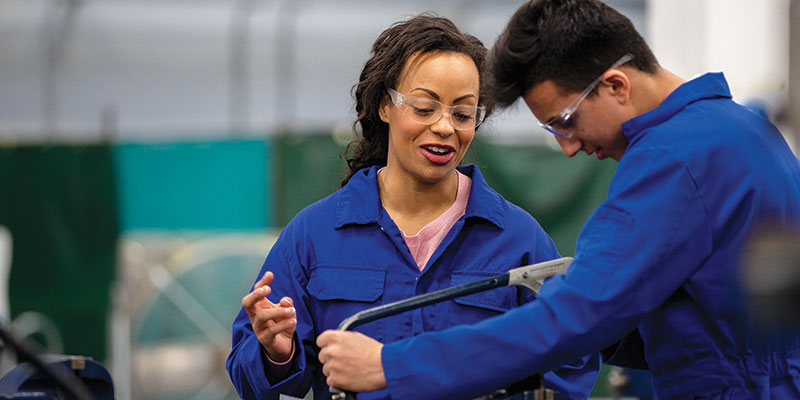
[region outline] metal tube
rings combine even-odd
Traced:
[[[432,292],[369,309],[360,312],[342,321],[338,329],[341,330],[348,330],[375,320],[450,299],[484,291],[491,289],[508,285],[509,277],[508,273],[474,282]]]
[[[504,286],[523,286],[537,294],[542,280],[565,272],[572,259],[571,257],[565,257],[560,259],[552,260],[513,269],[505,273],[481,280],[416,296],[384,305],[361,311],[343,320],[337,329],[346,331],[361,325],[382,318],[443,301]],[[352,392],[346,392],[330,386],[331,400],[356,400],[356,395]],[[537,391],[537,395],[545,395],[549,392],[543,389]]]
[[[4,326],[0,326],[0,339],[8,347],[14,351],[20,363],[27,361],[37,370],[54,383],[58,387],[63,390],[67,399],[72,400],[91,400],[90,394],[88,388],[76,377],[72,375],[68,375],[45,363],[40,356],[21,341],[16,339],[13,333]]]
[[[800,0],[793,0],[790,2],[789,45],[789,120],[792,138],[787,138],[793,145],[793,149],[796,156],[800,156]]]

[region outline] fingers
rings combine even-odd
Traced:
[[[296,329],[297,322],[296,318],[287,318],[279,322],[275,322],[271,324],[267,327],[267,331],[273,336],[277,335],[282,333],[293,334]]]
[[[254,290],[242,298],[242,306],[247,309],[253,308],[257,302],[264,300],[271,304],[273,304],[266,299],[266,296],[271,293],[271,288],[268,286],[263,286],[259,288],[254,288]]]
[[[381,360],[381,352],[383,344],[358,332],[334,331],[330,330],[322,333],[317,339],[317,344],[321,349],[317,356],[322,364],[322,370],[328,384],[337,388],[359,392],[376,390],[386,386],[385,377]]]
[[[288,320],[294,320],[296,324],[296,310],[292,307],[274,307],[272,308],[262,308],[254,311],[254,314],[251,318],[254,330],[270,329],[275,324]]]
[[[277,304],[273,303],[266,297],[272,293],[271,285],[275,277],[271,271],[266,271],[263,275],[254,285],[252,291],[242,298],[242,305],[249,317],[253,332],[272,360],[285,360],[290,356],[293,348],[293,339],[297,326],[297,315],[291,298],[287,296],[280,299]]]
[[[319,346],[321,350],[318,354],[319,361],[324,364],[332,359],[341,348],[338,344],[349,335],[360,335],[360,333],[335,330],[328,330],[320,334],[316,340],[317,346]]]
[[[270,271],[267,271],[258,282],[254,285],[254,289],[262,286],[266,286],[271,284],[274,278],[274,274]]]
[[[335,342],[337,338],[341,331],[331,330],[327,330],[323,332],[323,333],[319,335],[316,341],[317,346],[324,350],[329,345]],[[324,360],[320,359],[320,361],[324,363]],[[321,352],[320,355],[321,357]]]
[[[260,308],[251,318],[251,322],[253,330],[260,343],[265,347],[270,355],[275,359],[281,359],[288,356],[292,346],[292,339],[297,327],[297,318],[295,309],[291,307]]]
[[[247,295],[242,298],[242,306],[247,309],[252,308],[257,303],[269,295],[272,291],[270,285],[274,279],[274,275],[271,271],[267,271],[256,283],[252,291]],[[294,304],[289,297],[285,297],[281,301],[282,304],[285,300],[290,307]],[[270,303],[265,305],[275,305],[267,300]]]
[[[317,338],[316,343],[321,349],[317,356],[322,365],[322,372],[326,377],[330,377],[332,365],[329,362],[332,358],[331,352],[335,353],[336,349],[334,345],[337,341],[337,337],[338,331],[329,330],[324,332]]]
[[[336,387],[336,381],[332,382],[331,377],[330,379],[331,373],[331,365],[328,363],[323,363],[322,368],[323,375],[326,377],[326,382],[328,385]]]
[[[263,326],[268,326],[267,321],[271,321],[275,323],[283,321],[287,319],[296,319],[296,312],[294,308],[289,308],[278,307],[274,308],[268,308],[262,309],[257,311],[255,316],[258,321],[263,321]]]
[[[277,307],[273,308],[265,308],[257,310],[251,318],[251,322],[254,331],[264,344],[270,343],[275,336],[282,333],[285,333],[290,336],[294,334],[297,324],[297,319],[296,310],[292,307]]]

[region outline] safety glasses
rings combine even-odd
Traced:
[[[482,122],[485,116],[485,107],[481,107],[469,105],[461,105],[447,106],[437,101],[432,99],[403,94],[391,88],[387,90],[395,106],[411,121],[421,125],[429,126],[438,122],[444,115],[448,115],[452,127],[456,130],[460,130],[464,131],[476,129]]]
[[[557,137],[570,138],[574,135],[570,130],[572,127],[572,117],[582,102],[594,89],[598,85],[602,79],[603,74],[607,71],[618,67],[630,61],[634,58],[632,54],[624,54],[620,59],[607,69],[582,91],[581,94],[558,115],[549,119],[545,123],[539,122],[539,125]]]

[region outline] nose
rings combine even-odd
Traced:
[[[577,154],[581,149],[582,145],[579,139],[574,136],[570,138],[556,136],[555,138],[561,149],[564,155],[571,158]]]
[[[431,130],[435,133],[443,137],[447,137],[453,134],[455,130],[452,124],[449,113],[442,113],[442,114],[439,120],[431,126]]]

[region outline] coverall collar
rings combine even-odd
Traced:
[[[634,142],[641,134],[649,128],[660,124],[670,118],[695,101],[714,98],[732,98],[729,87],[722,72],[716,73],[707,73],[694,79],[684,83],[667,96],[660,106],[654,109],[630,119],[622,124],[622,131],[630,143]]]
[[[379,195],[377,173],[381,166],[372,166],[361,170],[352,176],[350,180],[338,193],[336,212],[336,229],[352,224],[367,224],[378,223],[382,210],[382,206]],[[487,221],[502,229],[504,225],[505,214],[502,197],[488,186],[479,169],[475,165],[457,166],[458,170],[471,178],[472,182],[465,218],[479,218]]]

